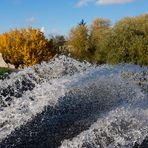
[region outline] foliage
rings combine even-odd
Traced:
[[[10,71],[9,70],[9,69],[1,67],[0,68],[0,75],[2,75]]]
[[[78,26],[72,29],[69,35],[68,42],[69,52],[73,54],[71,55],[76,58],[81,59],[100,64],[105,62],[106,60],[106,51],[104,51],[104,47],[106,42],[106,37],[109,35],[107,35],[110,29],[110,22],[108,19],[96,18],[92,23],[90,27],[88,26],[86,26],[86,24],[83,19]]]
[[[79,26],[84,25],[82,26],[86,26],[86,23],[83,18],[79,24]]]
[[[0,35],[0,51],[6,63],[14,64],[15,68],[27,66],[31,66],[38,63],[42,62],[43,60],[46,61],[53,57],[54,53],[52,50],[52,44],[47,40],[42,32],[38,29],[34,29],[30,27],[29,27],[27,31],[24,27],[20,30],[15,29],[10,31],[11,32],[4,33]]]
[[[53,46],[54,51],[56,51],[56,53],[60,54],[64,52],[63,49],[66,42],[66,40],[64,36],[62,35],[57,35],[55,36],[51,35],[50,38],[51,39],[49,39]]]
[[[142,65],[148,65],[148,15],[140,15],[142,16],[134,17],[127,17],[123,19],[116,23],[111,32],[111,36],[109,40],[107,41],[109,42],[108,47],[105,47],[110,49],[110,51],[108,55],[108,62],[113,64],[126,62],[127,63],[132,63]]]
[[[93,62],[98,63],[98,64],[105,63],[106,61],[106,56],[107,52],[108,51],[104,50],[105,43],[106,45],[106,40],[108,36],[108,32],[110,31],[110,20],[101,18],[96,18],[92,23],[90,29],[90,48],[91,50],[94,54],[93,58]]]
[[[110,25],[110,20],[101,18],[96,18],[89,27],[83,19],[76,27],[72,28],[67,39],[63,35],[51,36],[49,40],[47,40],[42,32],[38,29],[28,28],[28,30],[23,28],[20,30],[15,29],[8,32],[0,35],[0,51],[6,63],[14,64],[16,68],[20,67],[29,66],[33,65],[42,61],[47,61],[55,55],[55,53],[61,54],[69,54],[73,57],[80,60],[86,60],[90,62],[100,64],[107,63],[111,64],[124,63],[132,63],[142,65],[148,65],[148,14],[135,17],[126,17],[117,22],[112,28]]]
[[[99,64],[107,63],[111,64],[124,63],[132,63],[142,65],[148,65],[148,14],[147,14],[135,17],[128,17],[124,18],[116,23],[112,28],[110,25],[110,21],[107,19],[98,18],[94,20],[90,26],[91,27],[87,26],[83,19],[79,24],[79,25],[72,29],[70,32],[68,40],[68,48],[70,53],[72,53],[72,56],[79,59],[87,60],[87,61]]]
[[[88,29],[83,20],[81,23],[70,31],[67,43],[69,50],[69,51],[72,55],[72,56],[81,60],[83,59],[83,60],[88,58],[89,52],[89,48],[88,33]]]

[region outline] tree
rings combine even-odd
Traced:
[[[51,35],[49,40],[53,45],[54,52],[55,50],[57,54],[58,53],[59,54],[65,52],[63,50],[65,49],[63,49],[66,42],[66,40],[64,36],[62,35],[57,35],[55,36]]]
[[[86,23],[83,18],[79,24],[79,26],[84,25],[82,26],[86,26]]]
[[[79,25],[74,28],[70,31],[67,43],[69,50],[69,51],[72,55],[74,57],[79,59],[83,59],[87,60],[88,58],[89,52],[88,48],[89,50],[88,34],[88,30],[87,26],[83,23],[80,23]]]
[[[106,55],[107,50],[104,49],[104,47],[106,43],[106,37],[107,37],[110,30],[110,20],[108,19],[96,18],[92,23],[90,29],[90,48],[91,50],[94,55],[94,62],[99,63],[97,64],[105,63],[106,61]]]
[[[13,64],[16,68],[21,67],[27,66],[31,66],[35,64],[40,63],[43,61],[47,61],[54,56],[55,52],[53,52],[52,45],[45,37],[43,33],[38,29],[34,29],[30,27],[29,27],[27,31],[24,27],[20,30],[15,29],[10,31],[11,32],[1,34],[0,37],[0,52],[1,52],[4,59],[7,63]]]
[[[143,65],[148,65],[148,15],[146,14],[147,15],[143,15],[136,17],[127,17],[123,19],[116,23],[112,30],[111,37],[109,43],[110,44],[109,48],[111,49],[108,55],[108,62],[111,63],[127,63],[131,63]]]

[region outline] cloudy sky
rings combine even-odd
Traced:
[[[0,0],[0,33],[7,31],[8,31],[12,28],[18,28],[25,27],[29,26],[29,25],[37,28],[41,28],[41,29],[46,35],[51,34],[62,34],[66,35],[70,28],[76,25],[80,22],[81,19],[83,19],[89,24],[94,18],[98,17],[109,18],[113,24],[121,18],[125,16],[132,16],[139,15],[144,13],[148,13],[148,0]]]

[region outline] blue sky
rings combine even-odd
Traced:
[[[90,24],[93,19],[97,17],[109,18],[113,24],[121,18],[125,16],[134,16],[139,15],[144,13],[148,13],[148,0],[0,0],[0,33],[7,31],[8,31],[13,28],[17,28],[26,27],[30,25],[37,28],[42,28],[42,30],[44,30],[46,35],[51,34],[62,34],[66,35],[71,28],[76,25],[83,19],[89,24]]]

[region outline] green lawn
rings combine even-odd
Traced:
[[[4,68],[0,67],[0,75],[4,75],[3,74],[10,71],[8,68]]]

